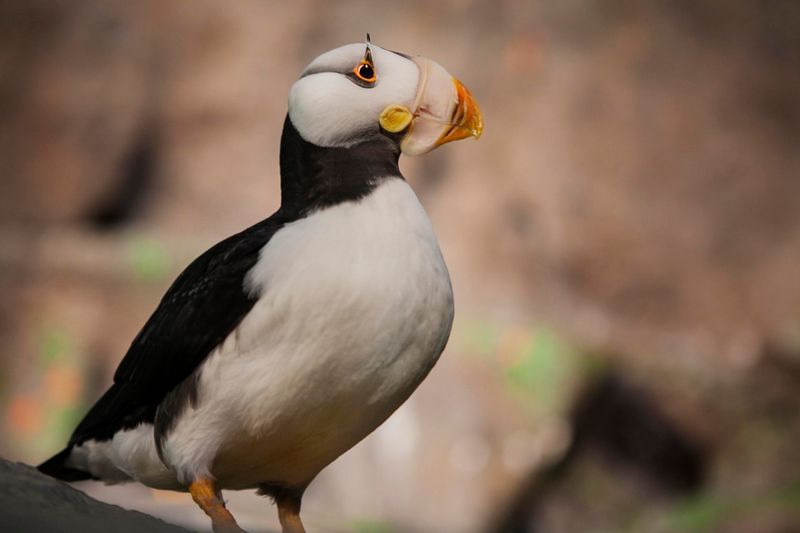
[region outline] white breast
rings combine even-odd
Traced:
[[[199,474],[212,474],[224,488],[246,488],[266,481],[300,485],[311,480],[322,468],[377,427],[409,396],[435,363],[449,336],[453,315],[452,293],[448,274],[429,221],[411,188],[402,179],[388,179],[363,199],[327,208],[282,228],[262,250],[260,260],[246,278],[246,288],[261,297],[236,331],[204,362],[199,382],[199,403],[181,416],[164,443],[164,460],[183,479]]]

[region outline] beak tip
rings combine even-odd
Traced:
[[[453,78],[457,96],[458,108],[462,109],[463,113],[460,118],[459,125],[468,135],[473,137],[477,140],[481,137],[483,130],[483,121],[479,106],[470,92],[458,79]]]
[[[478,125],[473,128],[471,132],[472,136],[477,140],[482,136],[483,130],[483,125],[482,120]]]

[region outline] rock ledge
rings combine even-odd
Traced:
[[[42,533],[56,532],[61,533],[109,533],[189,533],[186,529],[169,524],[145,514],[97,501],[67,484],[45,476],[29,465],[0,460],[0,531],[15,533],[33,532]]]

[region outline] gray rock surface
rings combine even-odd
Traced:
[[[79,532],[84,533],[102,532],[127,533],[187,533],[186,529],[169,524],[144,514],[97,501],[67,484],[41,474],[33,467],[0,459],[0,531],[11,533],[33,532],[42,533],[54,532],[63,533]]]

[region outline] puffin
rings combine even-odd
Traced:
[[[110,484],[135,481],[153,488],[187,492],[210,518],[214,532],[242,531],[225,505],[221,491],[254,489],[276,502],[282,533],[304,533],[300,510],[303,492],[322,469],[377,428],[405,401],[429,373],[447,344],[455,311],[450,277],[428,216],[398,167],[399,154],[420,155],[451,141],[480,136],[484,126],[479,107],[465,86],[435,61],[374,46],[367,35],[366,43],[347,44],[314,58],[290,89],[280,148],[281,205],[273,215],[209,248],[180,273],[133,341],[114,374],[112,385],[84,416],[63,450],[39,466],[39,471],[65,481],[96,479]]]

